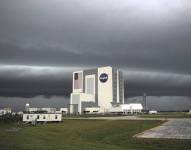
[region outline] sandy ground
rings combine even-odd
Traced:
[[[141,138],[159,138],[176,139],[191,139],[191,119],[172,119],[165,123],[160,126],[154,128],[146,131],[142,133],[140,133],[134,136],[134,137]]]

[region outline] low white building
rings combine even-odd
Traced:
[[[157,114],[158,113],[157,110],[149,110],[149,114]]]
[[[128,104],[122,104],[118,106],[113,107],[115,106],[109,108],[108,113],[125,113],[123,114],[132,113],[130,114],[138,113],[142,113],[143,109],[143,107],[141,103],[130,103]],[[99,107],[86,107],[84,110],[85,113],[103,113],[101,112]]]
[[[16,113],[19,115],[23,115],[23,113],[24,112],[20,111]]]
[[[118,106],[113,107],[115,106],[109,108],[108,111],[108,113],[121,113],[125,114],[132,113],[130,114],[138,113],[142,113],[143,109],[143,107],[141,103],[131,103],[127,104],[122,104]],[[85,107],[84,109],[84,113],[86,114],[90,114],[103,113],[100,109],[100,107]]]
[[[12,113],[11,108],[2,108],[4,109],[0,109],[0,116],[7,114],[11,114]]]
[[[62,114],[60,113],[27,113],[23,114],[23,122],[34,122],[32,121],[39,122],[61,122],[62,120]]]
[[[137,113],[141,113],[143,109],[143,107],[141,103],[128,103],[130,104],[125,104],[121,105],[122,112],[125,113],[132,113],[130,114]]]
[[[40,112],[44,111],[48,113],[55,113],[56,112],[56,108],[36,108],[30,107],[26,110],[29,112]]]
[[[63,114],[68,114],[68,108],[60,108],[60,112]]]
[[[89,114],[95,114],[100,112],[100,108],[98,107],[87,107],[84,109],[84,113]]]

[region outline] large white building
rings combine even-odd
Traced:
[[[120,104],[124,104],[124,82],[122,74],[122,72],[115,68],[113,68],[109,66],[105,67],[102,67],[94,69],[84,70],[73,72],[73,87],[70,99],[70,113],[76,114],[80,114],[85,111],[89,111],[96,112],[99,110],[99,114],[100,113],[110,112],[111,107],[116,107],[120,105]]]

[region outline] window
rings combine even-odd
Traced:
[[[86,93],[89,94],[95,95],[95,75],[87,75],[85,78],[86,83],[85,90]]]
[[[46,116],[43,116],[43,119],[46,119]]]
[[[37,119],[39,119],[39,115],[37,115]]]
[[[58,119],[58,117],[59,116],[55,115],[55,119]]]
[[[74,79],[77,80],[78,80],[78,73],[75,73],[74,75]]]
[[[27,119],[29,119],[29,115],[27,115]]]

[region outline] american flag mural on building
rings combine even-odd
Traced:
[[[81,72],[79,73],[75,73],[74,76],[74,89],[82,89],[83,88],[82,85],[82,73]]]

